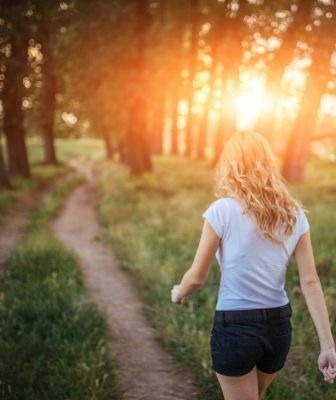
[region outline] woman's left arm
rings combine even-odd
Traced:
[[[184,275],[179,285],[175,285],[172,291],[172,302],[177,303],[182,303],[183,299],[201,287],[207,280],[211,263],[219,246],[220,240],[216,233],[209,223],[206,220],[204,223],[200,240],[193,262],[191,266]]]

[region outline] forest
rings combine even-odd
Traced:
[[[316,266],[324,291],[333,333],[336,325],[336,189],[336,0],[0,0],[0,399],[9,400],[159,400],[220,400],[223,396],[210,364],[209,341],[220,271],[214,261],[205,287],[180,305],[171,304],[170,292],[192,262],[201,232],[202,213],[214,199],[214,169],[227,139],[235,132],[260,132],[270,143],[289,192],[302,203],[309,222]],[[292,345],[285,365],[266,394],[265,400],[335,400],[335,387],[326,383],[316,364],[319,348],[316,332],[305,303],[295,262],[289,261],[285,288],[292,307]]]
[[[151,159],[154,154],[170,154],[215,162],[226,138],[236,129],[255,129],[267,137],[281,158],[283,175],[290,182],[303,180],[306,162],[310,156],[335,157],[335,145],[335,3],[331,0],[264,0],[114,1],[20,1],[0,0],[0,71],[1,120],[3,135],[0,162],[0,183],[8,187],[12,173],[29,177],[30,170],[25,141],[28,135],[39,135],[43,138],[45,163],[57,163],[54,138],[86,135],[103,138],[108,158],[117,158],[130,167],[134,175],[152,169]]]

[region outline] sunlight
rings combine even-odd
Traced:
[[[267,107],[268,102],[266,97],[263,92],[264,88],[263,89],[264,83],[262,78],[256,77],[252,77],[246,74],[245,77],[243,74],[241,89],[235,93],[234,100],[233,100],[235,109],[237,113],[237,123],[236,128],[239,130],[249,129],[253,129],[256,122],[259,114],[261,110]]]
[[[252,92],[243,91],[239,92],[235,95],[234,103],[237,114],[237,129],[240,130],[251,129],[254,125],[260,111],[264,104],[262,96],[257,96]]]
[[[267,111],[276,104],[277,110],[277,116],[282,119],[287,118],[291,120],[295,117],[301,100],[300,92],[306,81],[306,73],[288,67],[283,80],[283,93],[265,93],[265,79],[264,75],[259,75],[254,71],[250,71],[246,70],[241,73],[239,88],[235,87],[234,80],[226,83],[226,96],[221,85],[221,81],[216,82],[215,87],[212,92],[211,106],[208,110],[207,105],[208,97],[211,91],[209,86],[208,77],[204,75],[198,75],[196,87],[198,88],[194,93],[192,108],[192,113],[197,116],[201,116],[205,112],[209,112],[209,125],[210,129],[215,126],[223,113],[225,114],[232,112],[232,108],[237,115],[236,130],[245,130],[254,129],[261,112]],[[336,115],[336,97],[333,95],[324,95],[321,102],[320,113],[325,114]],[[177,126],[179,130],[184,130],[187,124],[188,106],[188,101],[185,99],[181,99],[178,104],[178,115]],[[329,82],[330,90],[331,86]]]

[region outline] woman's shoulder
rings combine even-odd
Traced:
[[[299,207],[298,207],[294,210],[294,214],[297,218],[301,218],[306,219],[307,217],[306,215],[307,211],[308,210],[306,210],[301,206]]]
[[[296,224],[295,223],[296,228],[297,233],[298,231],[299,236],[306,232],[309,228],[309,223],[308,219],[306,215],[306,211],[304,208],[300,207],[295,210]]]
[[[222,197],[215,200],[209,205],[208,209],[217,210],[215,211],[224,212],[228,209],[228,211],[234,208],[241,208],[241,206],[239,202],[233,198],[229,197]]]
[[[211,204],[212,205],[216,207],[220,207],[227,206],[227,207],[234,206],[240,206],[240,203],[235,199],[231,197],[222,197],[213,201]]]

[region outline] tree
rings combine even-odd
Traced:
[[[7,189],[11,187],[10,182],[7,171],[4,159],[1,143],[0,145],[0,187],[7,188]]]
[[[2,14],[4,18],[3,31],[3,36],[5,40],[10,48],[10,53],[4,59],[5,69],[6,67],[4,87],[2,92],[3,114],[3,129],[5,134],[7,147],[9,170],[10,174],[18,174],[26,177],[30,177],[30,170],[25,140],[24,113],[22,103],[24,96],[24,91],[23,80],[27,73],[27,49],[29,36],[27,30],[27,5],[25,1],[23,4],[18,5],[8,0],[2,0]]]
[[[59,45],[62,36],[66,34],[70,22],[73,22],[72,14],[74,10],[75,3],[69,1],[51,0],[32,0],[32,20],[31,25],[33,38],[41,48],[42,60],[39,66],[41,71],[38,81],[39,85],[35,89],[36,94],[35,97],[37,121],[43,142],[44,152],[44,162],[47,164],[56,164],[57,160],[54,142],[55,132],[55,121],[57,106],[57,94],[60,94],[59,89],[59,75],[57,72],[57,63],[59,56]]]
[[[335,48],[336,26],[334,17],[336,10],[336,4],[325,6],[324,12],[317,26],[321,26],[312,37],[312,44],[313,50],[311,64],[308,72],[308,76],[299,112],[290,134],[285,153],[283,163],[282,172],[286,180],[292,182],[297,182],[303,180],[305,166],[309,153],[310,143],[310,139],[313,133],[322,97],[326,90],[327,83],[330,76],[330,60]]]
[[[148,142],[147,123],[146,119],[148,103],[146,92],[146,54],[147,36],[149,27],[150,19],[148,11],[148,5],[146,0],[137,0],[136,7],[136,17],[134,33],[136,39],[133,63],[133,73],[136,78],[132,98],[128,109],[129,125],[126,136],[126,162],[129,166],[132,174],[137,175],[147,171],[151,170],[150,147]]]
[[[40,20],[38,24],[38,31],[39,37],[42,47],[43,60],[42,65],[42,84],[39,97],[39,114],[38,114],[44,148],[44,161],[48,164],[56,164],[57,162],[56,153],[54,143],[54,125],[56,105],[57,79],[54,63],[54,52],[52,40],[52,34],[51,30],[52,26],[52,19],[50,10],[42,9],[40,12]]]
[[[184,78],[181,76],[185,66],[185,36],[189,28],[190,19],[189,15],[190,11],[190,2],[185,2],[181,5],[180,0],[170,1],[166,11],[169,15],[165,29],[163,47],[167,50],[165,51],[167,63],[166,77],[171,124],[170,135],[170,150],[171,154],[178,155],[181,151],[182,133],[179,124],[180,111],[179,108],[180,101],[184,95]]]
[[[209,35],[209,39],[211,63],[209,70],[209,90],[206,101],[204,105],[203,116],[202,114],[198,132],[197,153],[197,158],[202,160],[205,156],[206,138],[209,125],[209,118],[218,76],[218,70],[221,66],[221,54],[220,50],[225,36],[227,20],[226,19],[226,15],[227,11],[224,4],[219,4],[216,10],[216,18],[213,22],[212,30]],[[220,143],[216,144],[221,147]]]
[[[222,61],[223,65],[223,69],[221,78],[222,82],[223,98],[222,110],[220,112],[219,120],[216,128],[215,137],[214,153],[213,162],[216,163],[221,152],[225,138],[229,137],[236,129],[237,125],[237,111],[234,104],[234,94],[239,86],[240,78],[240,69],[243,57],[243,40],[247,34],[247,28],[244,19],[250,13],[252,5],[246,0],[240,0],[238,10],[231,9],[232,5],[231,3],[226,15],[225,30],[224,29],[225,40],[223,44],[224,48],[223,52],[224,56]]]
[[[185,155],[191,156],[193,150],[192,146],[193,140],[193,131],[194,125],[192,109],[193,108],[194,88],[194,82],[197,69],[198,55],[198,48],[199,32],[200,28],[199,15],[199,0],[190,0],[190,21],[189,36],[190,34],[189,43],[188,66],[187,102],[188,104],[188,109],[186,117],[185,140]]]
[[[285,69],[292,60],[294,51],[300,38],[302,39],[306,34],[305,27],[311,22],[312,18],[313,6],[316,0],[301,0],[296,4],[297,8],[296,12],[292,13],[291,14],[292,21],[281,38],[281,46],[275,53],[272,59],[268,64],[268,70],[265,85],[265,94],[268,104],[261,112],[256,125],[256,130],[266,136],[271,140],[279,97],[279,95],[282,91],[282,80]]]
[[[87,126],[91,135],[104,139],[106,157],[110,159],[117,150],[125,128],[125,107],[122,107],[130,96],[129,91],[124,83],[125,73],[128,67],[125,62],[125,53],[130,35],[126,28],[124,20],[130,11],[130,3],[125,3],[87,0],[84,2],[78,1],[74,3],[72,12],[65,28],[66,32],[57,38],[57,50],[53,60],[58,72],[58,86],[60,90],[58,97],[60,111],[65,110],[75,115],[78,121],[76,130],[80,131],[80,126]]]

